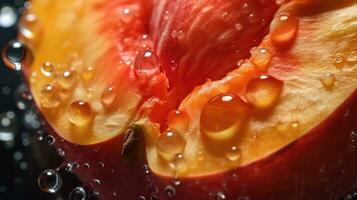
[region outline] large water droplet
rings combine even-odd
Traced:
[[[12,70],[21,71],[24,66],[28,66],[31,64],[32,60],[32,54],[30,51],[24,44],[17,40],[13,40],[8,43],[4,48],[2,52],[2,56],[3,60],[7,67],[11,69]]]
[[[249,103],[253,104],[256,108],[265,109],[272,107],[277,101],[281,93],[283,86],[283,82],[274,78],[274,77],[266,75],[262,75],[259,77],[251,80],[248,84],[246,88],[246,97]]]
[[[230,139],[236,135],[239,131],[247,117],[249,110],[248,105],[240,98],[232,94],[221,94],[211,99],[203,108],[201,113],[200,122],[200,128],[203,133],[210,138],[214,140],[225,140]]]
[[[91,107],[89,103],[82,101],[76,101],[72,103],[71,104],[69,110],[69,120],[75,125],[79,127],[86,127],[91,121],[94,116],[94,114]]]
[[[38,184],[41,190],[45,192],[51,193],[55,193],[61,189],[62,185],[62,179],[58,172],[54,170],[50,169],[48,170],[46,170],[41,173],[38,178]]]
[[[165,191],[166,195],[170,198],[174,197],[176,193],[176,189],[171,185],[169,185],[165,187]]]
[[[172,160],[175,156],[176,155],[182,153],[184,150],[186,145],[186,141],[184,137],[178,132],[170,130],[165,132],[161,134],[157,140],[156,145],[157,151],[160,156],[167,160]]]
[[[69,200],[86,200],[87,198],[87,194],[86,190],[82,187],[77,187],[73,189],[72,190],[69,195]]]
[[[274,20],[274,25],[272,29],[270,34],[270,38],[274,44],[280,46],[284,46],[290,44],[295,39],[298,28],[299,23],[298,19],[292,16],[284,15],[281,16],[277,18],[279,19]]]
[[[156,74],[159,72],[160,66],[159,59],[157,55],[153,51],[149,50],[145,50],[145,51],[140,52],[136,58],[134,63],[135,75],[138,77],[147,76],[151,76]]]

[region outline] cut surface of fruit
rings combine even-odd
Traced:
[[[357,90],[356,32],[357,4],[353,1],[328,1],[322,6],[316,6],[316,2],[298,1],[286,1],[278,6],[273,0],[233,1],[221,1],[201,0],[197,1],[167,0],[156,1],[134,0],[111,1],[103,0],[57,1],[43,0],[34,2],[28,13],[36,16],[38,25],[30,39],[23,35],[22,40],[32,48],[35,56],[34,64],[25,70],[34,98],[42,114],[57,134],[74,144],[89,145],[107,142],[121,137],[132,124],[141,125],[145,139],[147,163],[156,175],[174,177],[198,177],[224,172],[250,164],[276,152],[309,132],[327,118]]]

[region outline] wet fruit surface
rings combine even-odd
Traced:
[[[177,199],[185,199],[186,194],[193,200],[215,198],[241,198],[245,182],[253,200],[269,194],[267,190],[255,191],[253,187],[268,184],[263,181],[254,181],[253,175],[270,180],[269,187],[279,188],[279,183],[300,182],[296,180],[274,178],[277,169],[291,173],[300,173],[292,165],[301,166],[300,170],[309,175],[301,176],[319,186],[324,183],[315,183],[316,177],[310,175],[309,166],[299,163],[305,150],[289,150],[294,145],[300,146],[299,139],[321,135],[320,143],[326,146],[327,136],[334,134],[321,127],[313,136],[307,133],[320,126],[331,126],[331,130],[339,128],[326,122],[335,114],[340,121],[342,105],[350,108],[355,97],[356,81],[356,67],[353,55],[355,51],[352,19],[356,8],[347,2],[337,6],[336,2],[325,8],[329,20],[319,14],[325,10],[310,5],[292,1],[284,2],[279,6],[273,1],[169,1],[100,1],[56,2],[55,12],[60,14],[53,16],[45,12],[53,4],[48,1],[34,3],[28,13],[34,13],[43,30],[23,42],[29,47],[33,47],[34,65],[23,67],[24,75],[29,78],[31,90],[53,136],[52,144],[58,146],[66,159],[79,162],[77,173],[84,182],[92,182],[98,178],[100,184],[90,187],[106,200],[116,195],[131,199],[143,196],[147,198],[165,198],[163,191]],[[312,144],[318,140],[303,140],[309,149],[324,155],[329,148],[317,148]],[[281,192],[281,199],[290,199],[291,187],[287,187]],[[280,154],[288,162],[278,159],[266,166],[264,160],[271,160]],[[238,184],[233,177],[237,172],[244,184]],[[344,60],[338,59],[337,68],[334,55],[342,53]],[[311,13],[306,14],[300,6],[309,6]],[[171,184],[182,186],[173,189],[162,189]],[[343,154],[344,163],[348,163],[349,154]],[[345,27],[338,26],[338,20],[344,20]],[[347,130],[355,128],[347,121]],[[342,45],[337,49],[333,46],[339,41]],[[324,193],[320,196],[326,197],[330,193]],[[329,164],[332,159],[322,161]],[[335,146],[343,146],[341,141]],[[312,154],[306,159],[313,159]],[[44,37],[43,41],[35,39]]]

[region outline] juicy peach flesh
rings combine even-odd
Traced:
[[[112,1],[108,3],[103,0],[81,1],[34,1],[29,11],[37,17],[37,28],[33,30],[35,38],[20,37],[34,50],[35,62],[26,72],[36,103],[48,122],[60,136],[75,144],[88,145],[103,142],[122,134],[133,123],[141,125],[145,130],[146,151],[149,165],[155,173],[170,176],[197,176],[224,171],[253,162],[278,150],[306,133],[326,118],[356,90],[357,84],[356,60],[349,59],[356,51],[355,28],[352,21],[356,16],[356,6],[347,3],[339,5],[338,1],[330,1],[323,12],[316,6],[298,1],[293,1],[283,4],[276,13],[270,28],[271,33],[266,36],[259,46],[267,51],[271,57],[260,66],[254,55],[249,59],[236,65],[240,59],[246,58],[256,41],[252,42],[251,46],[239,55],[230,54],[237,49],[231,49],[219,56],[231,58],[220,64],[228,66],[223,73],[205,77],[214,79],[203,84],[204,78],[195,79],[196,75],[186,77],[184,72],[175,73],[165,68],[171,57],[177,59],[184,53],[189,52],[189,44],[200,36],[204,30],[196,30],[181,21],[185,14],[177,15],[178,19],[172,19],[171,27],[165,23],[165,10],[148,20],[151,10],[166,6],[174,10],[176,6],[164,1],[153,6],[147,1]],[[223,140],[208,136],[202,130],[202,111],[210,100],[222,94],[234,94],[248,111],[243,120],[237,120],[240,127],[228,130],[227,139]],[[173,160],[164,159],[157,150],[157,141],[164,132],[161,127],[187,127],[178,131],[185,140],[185,148],[178,154],[184,157],[185,170],[179,171],[172,167]],[[262,109],[251,102],[246,90],[251,81],[262,75],[268,75],[279,81],[279,85],[273,84],[273,89],[277,89],[277,100]],[[142,52],[148,49],[160,58],[160,62],[153,65],[166,74],[153,69],[145,76],[138,78],[135,64]],[[75,101],[88,105],[83,112],[79,109],[78,113],[84,113],[84,121],[74,122],[71,106]],[[199,70],[204,61],[196,63],[190,60],[200,51],[199,41],[197,48],[188,53],[181,68],[189,71],[190,62],[196,64]],[[174,108],[186,114],[187,118],[166,124],[167,113]],[[213,53],[224,46],[226,41],[215,40],[203,37],[202,41],[212,45]],[[43,73],[47,61],[55,66],[53,75],[49,76]],[[240,159],[232,161],[227,156],[233,147]],[[332,82],[328,80],[328,88],[324,82],[326,74],[333,74],[336,79]],[[179,82],[189,83],[189,91],[180,91]],[[228,122],[235,121],[229,113],[225,116],[219,119]],[[171,33],[166,36],[156,35],[157,29]],[[229,11],[230,7],[243,6],[228,2],[225,8]],[[288,13],[292,21],[283,22],[283,30],[280,25]],[[219,108],[211,110],[210,115],[221,114]],[[343,67],[336,66],[336,59],[343,59]],[[175,23],[186,30],[173,30]],[[241,33],[249,34],[249,29],[242,27]],[[209,47],[202,55],[212,55]],[[232,23],[240,17],[233,16],[228,24]],[[153,27],[154,35],[150,37],[150,23]],[[180,45],[179,53],[172,49],[176,45]],[[202,8],[215,3],[206,4],[200,0]],[[309,13],[301,12],[307,8],[311,9]],[[180,38],[188,43],[177,43]],[[204,122],[210,124],[217,122],[213,120]],[[256,95],[267,95],[271,94],[262,92]],[[275,12],[276,7],[272,6],[271,13]],[[206,18],[204,13],[197,17]],[[145,65],[149,62],[139,61]],[[181,158],[174,155],[176,160]],[[201,71],[192,71],[196,74]]]

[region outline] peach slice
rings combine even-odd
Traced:
[[[56,145],[66,152],[66,160],[91,167],[77,169],[76,173],[84,183],[98,177],[102,183],[94,188],[102,199],[188,199],[192,200],[213,199],[321,199],[338,198],[350,189],[357,177],[355,149],[355,138],[357,115],[357,87],[356,30],[357,7],[354,0],[288,0],[284,1],[264,0],[225,0],[221,1],[205,0],[192,1],[172,0],[117,0],[87,0],[69,1],[38,0],[32,2],[25,15],[20,29],[20,38],[34,53],[34,63],[23,70],[37,105],[48,124],[48,128],[57,139]],[[36,20],[27,23],[28,15],[36,16]]]

